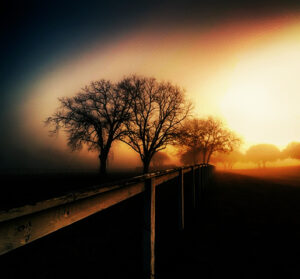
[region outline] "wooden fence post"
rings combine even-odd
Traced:
[[[183,230],[184,228],[184,187],[183,174],[183,170],[182,167],[179,171],[179,175],[178,192],[178,222],[179,230]]]
[[[192,175],[192,203],[194,210],[196,207],[196,190],[195,175],[195,167],[193,166],[191,171]]]
[[[156,191],[155,190],[155,182],[153,178],[152,178],[145,181],[145,190],[144,213],[144,237],[143,235],[144,241],[143,245],[144,253],[144,274],[145,278],[154,279],[155,273],[155,195]]]
[[[207,193],[208,181],[208,174],[209,168],[208,170],[208,165],[206,165],[205,168],[205,190],[204,188],[205,192],[205,195]]]
[[[200,167],[199,173],[200,175],[199,179],[200,177],[199,182],[200,180],[200,201],[203,197],[204,187],[204,170],[203,172],[204,168],[202,164]]]
[[[198,208],[200,204],[201,190],[201,167],[199,164],[197,167],[196,177],[195,175],[196,185],[196,205]]]
[[[207,181],[207,166],[206,164],[203,170],[203,194],[206,195]]]

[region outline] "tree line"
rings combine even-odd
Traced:
[[[100,173],[106,176],[107,168],[107,160],[113,142],[118,140],[125,143],[138,153],[143,164],[143,172],[147,174],[153,156],[170,145],[177,146],[182,155],[188,151],[202,156],[201,162],[209,163],[214,152],[229,153],[239,146],[241,140],[233,132],[226,128],[220,120],[210,117],[204,119],[192,118],[192,104],[186,97],[184,89],[167,81],[159,81],[155,78],[135,75],[124,77],[121,81],[115,83],[103,79],[92,82],[73,97],[67,97],[59,98],[60,105],[54,114],[45,120],[46,125],[50,126],[50,134],[57,134],[62,128],[66,133],[69,147],[73,150],[79,150],[85,145],[92,151],[98,151],[100,163]],[[195,157],[193,163],[197,163]]]
[[[258,168],[265,168],[268,163],[274,162],[280,160],[289,159],[295,159],[300,160],[300,142],[290,142],[281,152],[278,147],[272,144],[259,144],[250,146],[247,150],[243,153],[238,150],[234,150],[233,152],[225,154],[223,153],[215,153],[212,159],[212,163],[219,163],[223,165],[227,169],[232,169],[235,163],[252,163],[256,164]],[[192,158],[187,159],[191,162]]]

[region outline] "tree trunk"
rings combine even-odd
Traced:
[[[206,163],[209,164],[210,159],[212,154],[212,152],[209,152]]]
[[[101,152],[100,156],[99,154],[100,165],[100,169],[99,169],[101,177],[102,176],[107,176],[107,163],[108,153],[104,152]]]
[[[203,158],[202,163],[205,164],[206,162],[206,150],[204,150],[203,153]]]
[[[149,158],[145,158],[141,161],[143,161],[143,172],[144,174],[149,172],[150,163],[151,159]]]

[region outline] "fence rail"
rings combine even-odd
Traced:
[[[195,208],[197,200],[196,195],[204,190],[207,185],[215,167],[207,164],[201,164],[199,165],[189,166],[152,173],[113,183],[102,185],[92,187],[88,189],[71,193],[55,198],[39,202],[33,205],[29,205],[0,212],[0,255],[4,254],[19,247],[27,244],[96,213],[145,191],[144,214],[144,271],[150,278],[154,278],[155,256],[155,191],[156,187],[172,179],[178,178],[178,183],[176,183],[179,188],[178,205],[178,225],[180,230],[184,229],[184,174],[191,171],[192,177],[193,198],[191,202]]]

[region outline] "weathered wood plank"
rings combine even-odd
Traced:
[[[121,188],[131,184],[130,181],[127,183],[120,183],[116,185],[111,186],[97,185],[81,191],[79,190],[75,192],[71,192],[65,195],[38,202],[32,205],[26,205],[21,207],[9,209],[9,210],[0,211],[0,222],[16,218],[44,210],[61,205],[67,204],[78,200],[83,199],[103,193]]]
[[[1,255],[49,234],[100,211],[138,194],[144,191],[145,187],[144,182],[138,183],[90,197],[48,209],[0,223],[0,255]]]
[[[115,184],[98,185],[85,190],[44,201],[39,202],[34,205],[29,205],[0,212],[0,255],[26,244],[80,220],[142,192],[145,190],[145,181],[151,181],[151,195],[150,200],[154,200],[154,206],[150,206],[150,217],[152,218],[150,224],[150,247],[151,255],[154,255],[155,225],[155,209],[155,186],[177,177],[179,178],[178,188],[178,210],[179,228],[184,230],[184,187],[183,174],[187,172],[192,171],[195,183],[195,169],[189,166],[178,169],[171,169],[136,177],[115,183]],[[210,168],[207,165],[196,165],[201,175],[196,180],[202,187],[205,186],[205,181],[204,172]],[[151,270],[150,274],[154,274],[154,260],[151,256]],[[209,178],[207,174],[206,179]]]
[[[7,210],[0,211],[0,222],[1,222],[19,217],[30,214],[50,208],[69,203],[78,200],[93,196],[98,194],[117,189],[121,188],[129,184],[140,182],[146,179],[154,177],[156,178],[156,185],[161,184],[179,175],[177,169],[171,169],[153,173],[152,173],[135,177],[121,181],[116,182],[113,184],[109,183],[102,185],[96,185],[87,189],[81,190],[83,191],[77,190],[76,192],[72,192],[65,195],[38,202],[32,205],[27,205]],[[187,171],[189,171],[190,166],[183,168]]]
[[[200,180],[199,178],[200,184],[200,189],[199,187],[200,191],[200,198],[204,197],[203,196],[204,186],[204,168],[202,165],[200,168],[200,174],[199,172],[200,176],[199,175]]]
[[[174,171],[176,172],[166,174],[162,176],[155,177],[155,184],[158,185],[162,184],[166,182],[179,176],[179,172],[178,171]]]
[[[183,172],[183,174],[190,172],[192,168],[192,166],[187,166],[189,167],[182,168]]]

